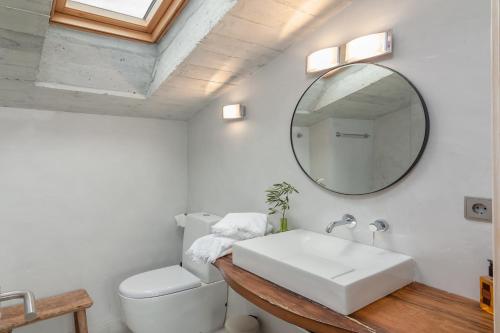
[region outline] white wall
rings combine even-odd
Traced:
[[[302,147],[297,151],[297,145],[302,139],[293,138],[296,155],[304,168],[314,180],[319,180],[328,188],[332,188],[341,193],[360,193],[372,191],[373,157],[373,120],[328,118],[309,127],[309,137],[310,145],[305,153]],[[336,132],[347,133],[367,133],[370,138],[357,138],[337,137]]]
[[[425,137],[424,125],[425,123],[424,115],[417,96],[410,96],[414,101],[408,106],[375,119],[374,124],[374,142],[373,179],[375,188],[381,188],[393,182],[403,174],[413,162],[418,155]]]
[[[401,175],[405,173],[416,157],[423,141],[422,139],[416,144],[412,145],[411,141],[412,137],[412,127],[411,114],[408,106],[404,108],[374,119],[374,130],[373,179],[375,188],[382,188],[398,179]],[[423,133],[425,121],[422,121],[418,127]],[[419,148],[414,152],[412,148],[415,146]]]
[[[486,259],[491,257],[490,224],[468,221],[463,218],[463,197],[467,195],[491,197],[490,145],[489,40],[490,30],[489,1],[451,0],[355,0],[348,8],[298,43],[241,85],[215,101],[189,122],[189,202],[191,211],[205,210],[220,214],[230,211],[266,210],[264,190],[276,181],[286,180],[297,186],[301,193],[292,199],[291,226],[323,232],[327,223],[345,213],[353,213],[361,223],[352,234],[340,227],[333,235],[370,243],[369,223],[378,218],[385,218],[391,226],[391,231],[377,236],[376,245],[414,256],[417,264],[417,279],[427,284],[472,298],[478,299],[478,277],[486,272]],[[400,183],[385,191],[373,195],[348,197],[329,193],[307,179],[295,162],[289,142],[289,126],[293,110],[301,94],[314,79],[304,75],[304,58],[309,52],[345,41],[357,36],[393,28],[394,36],[394,55],[380,62],[401,72],[411,80],[421,92],[430,112],[431,132],[428,147],[422,159],[413,172]],[[241,101],[247,106],[248,116],[244,122],[225,123],[219,118],[222,105]]]
[[[372,191],[373,185],[372,175],[373,163],[373,140],[374,136],[373,129],[373,121],[361,119],[338,119],[332,118],[333,127],[331,132],[332,142],[329,147],[333,156],[332,175],[331,188],[337,189],[340,193],[360,193]],[[359,138],[339,137],[335,136],[337,132],[346,133],[353,133],[368,134],[369,138]]]
[[[180,257],[181,237],[173,221],[173,215],[185,211],[187,202],[187,138],[186,123],[170,121],[0,108],[0,285],[3,290],[32,289],[39,298],[79,288],[86,288],[95,302],[88,314],[91,333],[126,332],[120,323],[117,287],[124,278],[146,270],[179,263]],[[15,331],[40,333],[73,332],[70,315],[61,320],[53,320]]]
[[[309,175],[315,180],[321,180],[321,183],[330,187],[334,185],[336,180],[335,173],[335,166],[334,149],[332,149],[334,142],[334,122],[332,118],[328,118],[315,124],[310,127],[310,147],[309,151],[310,157],[310,170]],[[299,161],[303,161],[303,159],[299,157]]]
[[[301,165],[304,170],[309,173],[311,172],[310,163],[310,152],[312,147],[310,145],[310,128],[305,126],[301,127],[294,126],[292,130],[292,135],[294,143],[294,150],[297,157],[301,162]]]

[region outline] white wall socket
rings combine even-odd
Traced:
[[[485,198],[465,197],[464,205],[465,217],[466,219],[487,222],[492,222],[492,200]]]

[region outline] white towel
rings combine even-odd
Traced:
[[[229,238],[217,236],[213,234],[204,236],[196,240],[187,251],[186,254],[191,257],[193,261],[206,264],[215,262],[215,260],[229,253],[231,249],[233,244],[237,240]]]
[[[218,236],[226,237],[241,240],[264,236],[269,231],[268,228],[267,215],[260,213],[229,213],[222,219],[212,227],[212,232]]]

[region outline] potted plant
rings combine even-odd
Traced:
[[[273,185],[270,189],[266,190],[266,194],[267,198],[266,203],[270,205],[268,212],[269,215],[272,215],[280,211],[281,216],[280,221],[280,232],[288,231],[288,222],[286,216],[286,211],[290,209],[289,200],[289,195],[295,193],[299,193],[295,187],[290,184],[286,182],[282,182]]]

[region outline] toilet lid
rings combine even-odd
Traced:
[[[194,288],[201,286],[201,280],[194,275],[180,266],[177,265],[146,272],[133,276],[125,280],[120,284],[119,289],[120,294],[126,297],[139,299],[155,297],[174,293]]]

